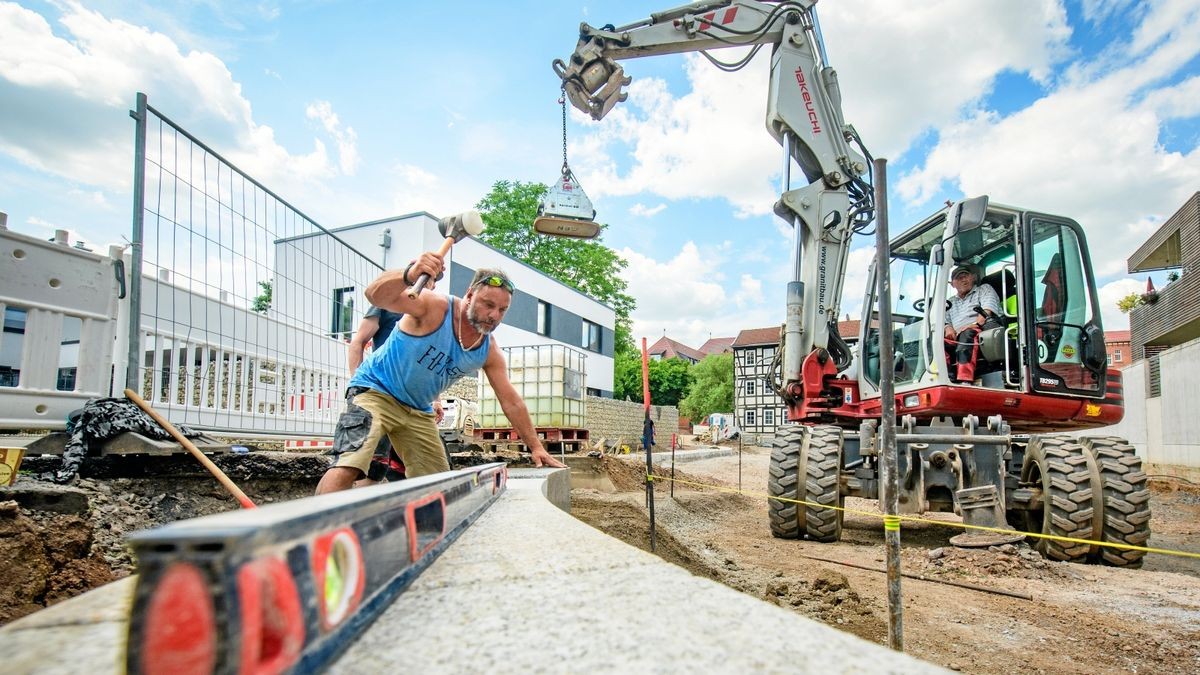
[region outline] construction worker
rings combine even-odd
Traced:
[[[442,274],[444,261],[434,253],[426,253],[403,269],[385,272],[366,288],[366,297],[376,307],[403,314],[391,338],[364,360],[350,381],[355,409],[349,409],[340,417],[334,436],[335,465],[328,470],[317,487],[318,494],[346,489],[366,474],[379,439],[386,434],[401,457],[409,478],[445,471],[449,468],[437,429],[432,404],[455,380],[482,368],[504,412],[531,453],[535,466],[564,467],[545,450],[536,434],[525,404],[509,380],[505,360],[492,334],[511,305],[515,287],[501,269],[479,269],[462,299],[432,292],[432,282],[414,299],[405,293],[423,273],[433,281]]]
[[[381,348],[403,315],[376,307],[372,305],[365,315],[349,344],[348,353],[348,370],[352,377],[357,370],[358,366],[362,363],[367,344],[371,344],[374,351]],[[355,482],[354,487],[366,487],[386,480],[391,481],[405,479],[405,470],[403,464],[392,450],[391,441],[387,435],[382,435],[376,448],[373,460],[365,478]],[[436,423],[442,422],[444,412],[441,401],[437,400],[433,404]],[[351,391],[358,393],[353,387],[347,390],[347,410],[356,409]]]
[[[999,315],[1001,308],[1000,300],[995,290],[989,285],[979,283],[982,275],[979,266],[969,263],[961,263],[951,273],[951,284],[957,294],[950,296],[945,321],[945,337],[947,344],[947,357],[950,362],[951,381],[969,384],[973,383],[979,354],[979,344],[978,335],[988,321]],[[954,351],[952,357],[950,350],[952,346]]]

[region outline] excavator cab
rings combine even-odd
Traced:
[[[985,202],[979,222],[965,222],[953,213],[958,204],[933,215],[892,240],[890,263],[895,383],[897,393],[946,386],[967,386],[1013,393],[1104,399],[1106,391],[1106,357],[1095,281],[1082,228],[1070,219]],[[955,347],[942,339],[950,297],[956,292],[948,283],[951,270],[962,264],[974,264],[982,273],[977,283],[989,285],[999,299],[1000,309],[979,334],[976,381],[959,385],[951,381],[949,369]],[[861,326],[861,389],[864,400],[879,393],[879,313],[874,281],[870,282],[865,301],[869,318]],[[1031,401],[1004,413],[1012,421],[1026,414],[1048,421],[1051,414]],[[931,395],[927,414],[954,412],[937,410]]]

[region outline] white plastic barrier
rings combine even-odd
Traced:
[[[108,395],[111,383],[119,285],[112,258],[0,228],[0,313],[3,317],[3,331],[0,335],[0,429],[64,429],[66,414],[82,405],[89,398]]]

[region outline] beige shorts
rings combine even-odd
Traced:
[[[335,429],[333,454],[337,457],[335,466],[355,468],[367,475],[377,445],[385,434],[404,464],[406,478],[412,478],[447,471],[449,467],[437,428],[435,414],[415,410],[398,402],[390,396],[370,389],[355,396],[352,403],[360,409],[349,408],[342,414]]]

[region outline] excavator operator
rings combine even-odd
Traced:
[[[957,293],[949,298],[949,306],[946,312],[945,335],[952,382],[973,384],[979,353],[979,333],[986,328],[1000,325],[998,317],[1001,311],[1000,300],[995,290],[989,285],[979,283],[982,275],[979,266],[969,263],[961,263],[952,271],[950,284]]]

